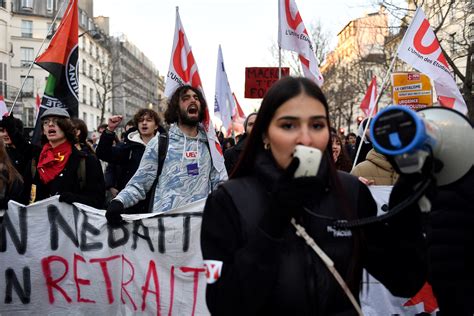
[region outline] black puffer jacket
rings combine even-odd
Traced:
[[[228,181],[208,197],[203,216],[201,243],[204,260],[214,260],[223,262],[220,278],[215,283],[207,285],[206,298],[211,315],[356,315],[355,310],[334,279],[317,255],[310,249],[289,224],[282,239],[272,239],[261,228],[262,217],[272,203],[271,188],[279,179],[281,172],[261,154],[257,159],[255,175]],[[414,295],[422,286],[426,278],[426,264],[423,251],[424,243],[421,231],[408,232],[403,225],[389,223],[373,225],[360,232],[337,229],[327,224],[331,223],[304,213],[300,221],[309,234],[335,263],[337,269],[346,281],[350,279],[352,293],[358,297],[362,268],[366,269],[396,295],[407,297]],[[356,207],[356,216],[361,218],[376,214],[376,205],[368,189],[354,177],[341,172],[337,176],[343,188],[330,182],[329,177],[320,171],[326,183],[319,200],[313,199],[312,211],[320,215],[343,219],[348,217],[343,210],[349,204]],[[358,247],[354,247],[354,237],[359,238]],[[343,189],[350,193],[341,198]]]

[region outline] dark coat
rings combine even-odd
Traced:
[[[103,208],[105,196],[104,178],[101,166],[97,158],[91,155],[87,155],[77,150],[75,146],[72,146],[72,152],[65,167],[59,175],[47,184],[45,184],[41,181],[36,171],[32,181],[36,188],[36,197],[35,201],[39,201],[53,196],[68,192],[74,194],[74,202],[78,202],[84,204],[97,208]],[[85,159],[85,181],[79,179],[78,171],[81,159]],[[81,183],[83,183],[83,187],[81,189]],[[31,192],[31,186],[28,191]]]
[[[273,172],[260,172],[261,165],[257,165],[255,175],[228,181],[222,185],[208,197],[204,211],[201,234],[201,246],[204,260],[214,260],[223,262],[220,278],[214,283],[207,285],[206,296],[208,307],[212,315],[356,315],[355,311],[335,280],[318,257],[295,232],[289,223],[282,239],[271,238],[262,228],[262,219],[265,212],[273,212],[269,188],[278,180],[278,176],[265,177]],[[328,221],[303,213],[300,221],[310,235],[335,263],[337,269],[346,280],[352,275],[351,291],[358,298],[362,267],[366,269],[397,296],[410,297],[420,289],[426,278],[426,263],[422,254],[423,238],[421,231],[410,234],[405,231],[403,225],[377,224],[365,228],[361,234],[331,227]],[[354,177],[338,171],[338,179],[348,192],[342,200],[338,188],[327,182],[319,198],[314,198],[312,211],[322,216],[328,216],[342,219],[348,217],[343,210],[346,203],[354,207],[358,218],[376,215],[376,205],[368,189]],[[364,239],[354,248],[354,235]],[[400,238],[404,233],[407,238]]]
[[[239,140],[237,144],[224,152],[225,166],[228,174],[230,175],[232,170],[236,165],[244,149],[246,143],[247,135],[248,134],[244,134]]]
[[[125,137],[125,141],[114,146],[115,133],[103,132],[97,147],[96,148],[96,154],[99,159],[118,166],[118,173],[114,176],[116,183],[114,187],[119,191],[123,189],[130,179],[135,173],[138,168],[146,146],[145,144],[132,140],[127,136],[136,135],[135,133],[129,134]]]

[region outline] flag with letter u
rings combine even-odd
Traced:
[[[279,0],[279,25],[278,42],[280,47],[287,50],[293,51],[299,54],[299,58],[304,72],[304,76],[316,82],[321,87],[324,81],[318,66],[319,63],[315,55],[311,41],[310,35],[309,35],[296,5],[295,0]]]
[[[171,57],[164,93],[167,98],[171,97],[178,87],[185,85],[189,85],[200,90],[204,94],[200,77],[198,72],[198,68],[193,56],[192,51],[186,36],[181,22],[178,7],[176,10],[176,18],[175,31]],[[209,110],[205,111],[205,117],[202,123],[208,138],[210,150],[214,167],[220,172],[225,168],[223,155],[221,147],[210,119]]]
[[[454,109],[464,114],[467,114],[467,106],[458,88],[435,33],[432,29],[421,8],[418,8],[412,21],[407,30],[397,51],[398,57],[419,71],[427,75],[433,80],[439,103],[443,106]]]
[[[50,73],[47,81],[36,124],[33,138],[33,142],[38,143],[41,133],[41,127],[38,121],[45,109],[53,107],[59,107],[66,108],[72,117],[78,117],[78,94],[79,90],[78,65],[78,0],[70,0],[60,24],[49,45],[45,52],[36,58],[35,63]]]

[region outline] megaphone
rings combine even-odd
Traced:
[[[381,153],[393,157],[401,172],[406,173],[418,172],[423,167],[426,157],[431,154],[443,163],[442,168],[434,173],[438,185],[445,185],[456,181],[466,174],[474,164],[474,135],[472,126],[468,119],[460,113],[452,109],[441,107],[431,107],[422,109],[417,112],[401,106],[389,106],[375,116],[370,127],[371,139],[376,150]]]

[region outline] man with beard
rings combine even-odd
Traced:
[[[156,185],[156,190],[153,196],[153,207],[152,212],[162,212],[206,198],[210,192],[216,188],[218,184],[227,179],[227,174],[224,168],[220,173],[214,168],[211,158],[207,136],[203,128],[200,124],[203,120],[207,105],[202,94],[198,89],[186,85],[177,89],[169,100],[167,109],[165,113],[165,120],[170,126],[168,134],[168,146],[161,173]],[[106,215],[108,221],[113,225],[119,224],[121,220],[120,214],[127,208],[146,198],[147,193],[151,190],[158,175],[159,166],[159,134],[148,143],[137,171],[124,188],[109,205]]]

